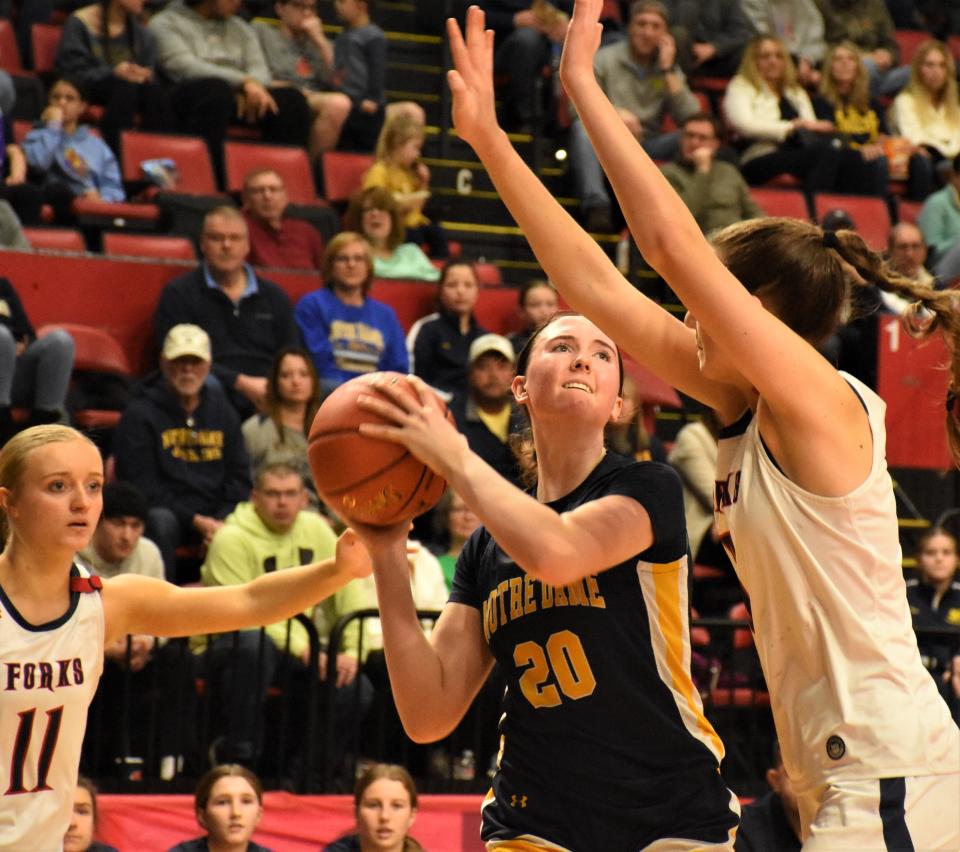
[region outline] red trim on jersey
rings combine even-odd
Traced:
[[[100,576],[92,575],[87,577],[76,576],[70,577],[70,592],[88,593],[102,590],[103,586]]]

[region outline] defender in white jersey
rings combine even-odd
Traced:
[[[683,324],[628,284],[594,241],[576,225],[524,164],[496,123],[492,82],[492,39],[477,8],[468,11],[466,40],[452,22],[449,29],[456,70],[450,73],[456,131],[474,148],[549,276],[570,305],[585,314],[635,358],[667,382],[717,411],[724,425],[743,421],[739,463],[731,466],[729,441],[716,491],[737,550],[737,567],[756,604],[757,637],[787,766],[804,788],[803,831],[808,848],[850,850],[960,848],[960,740],[919,662],[901,582],[893,495],[885,468],[882,404],[861,385],[852,386],[816,349],[849,313],[850,289],[872,284],[917,302],[908,315],[911,334],[942,330],[951,349],[950,386],[960,390],[960,311],[955,294],[918,286],[889,270],[852,230],[830,233],[801,220],[759,219],[731,226],[706,240],[686,207],[633,137],[596,82],[593,63],[599,45],[601,0],[576,0],[561,63],[561,78],[615,191],[641,253],[689,309]],[[951,392],[948,425],[955,457],[960,459],[960,426]],[[779,141],[804,128],[804,120],[773,122],[770,132]],[[769,57],[772,64],[789,63],[787,57]]]
[[[98,448],[78,432],[63,426],[37,426],[20,433],[0,449],[0,532],[6,545],[0,557],[0,851],[58,852],[69,824],[87,712],[101,673],[105,645],[131,632],[168,637],[232,630],[283,620],[310,607],[354,577],[369,574],[369,556],[351,531],[340,537],[336,559],[272,573],[242,586],[187,590],[147,577],[128,575],[102,581],[72,563],[76,552],[87,545],[96,527],[102,504],[103,467]]]

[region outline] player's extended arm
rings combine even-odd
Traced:
[[[385,381],[374,384],[385,396],[361,395],[358,400],[362,408],[373,411],[396,424],[392,426],[364,424],[359,427],[363,434],[401,443],[448,482],[478,516],[502,549],[528,574],[550,585],[565,584],[609,568],[648,548],[654,540],[650,517],[638,502],[621,494],[604,497],[561,515],[511,484],[471,450],[465,438],[446,420],[428,386],[416,376],[408,378],[419,395],[420,404]]]
[[[788,328],[740,284],[721,262],[693,218],[661,172],[624,127],[615,110],[598,85],[593,74],[593,58],[599,44],[601,0],[577,0],[561,62],[561,76],[604,169],[615,190],[637,245],[646,260],[667,282],[713,341],[760,395],[769,410],[761,415],[761,430],[767,436],[776,436],[777,450],[784,451],[789,474],[804,467],[804,460],[816,456],[814,488],[821,493],[845,493],[865,476],[863,448],[870,443],[869,429],[856,397],[838,372],[807,342]],[[732,413],[729,404],[717,408],[726,419]],[[623,323],[631,322],[634,316],[624,316]],[[833,475],[842,472],[840,484]]]
[[[182,636],[229,631],[268,624],[286,619],[313,606],[352,579],[369,574],[371,567],[369,556],[354,532],[348,529],[338,540],[336,557],[321,562],[266,574],[242,585],[205,588],[182,588],[156,579],[134,575],[123,575],[104,582],[103,598],[105,611],[107,644],[128,633],[140,633],[158,636]]]
[[[597,243],[573,220],[524,162],[497,123],[493,92],[493,33],[484,29],[484,14],[478,7],[468,10],[466,40],[453,20],[447,24],[456,69],[448,77],[454,100],[453,116],[458,134],[472,146],[487,170],[499,194],[526,237],[544,270],[571,306],[586,314],[644,365],[675,387],[715,408],[722,408],[730,391],[703,379],[699,372],[695,338],[688,328],[626,282]]]
[[[447,603],[428,640],[416,615],[406,551],[406,524],[394,537],[369,529],[372,537],[364,537],[373,558],[385,652],[395,704],[408,736],[416,742],[433,742],[449,734],[464,716],[492,667],[493,660],[485,641],[479,609],[459,603]]]

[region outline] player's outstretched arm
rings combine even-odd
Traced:
[[[446,480],[473,510],[506,553],[529,575],[555,586],[601,572],[648,548],[655,540],[649,515],[637,501],[623,495],[608,496],[561,515],[511,484],[469,449],[466,440],[446,419],[428,386],[416,376],[408,379],[417,392],[418,402],[396,389],[388,380],[372,384],[383,396],[363,395],[358,398],[358,405],[396,424],[392,426],[363,424],[359,427],[362,434],[400,443]]]
[[[338,539],[336,557],[316,563],[266,574],[246,584],[204,588],[184,588],[150,578],[134,575],[125,575],[105,581],[103,594],[106,622],[106,639],[108,643],[124,635],[140,633],[158,636],[182,636],[229,631],[270,624],[290,617],[311,607],[355,577],[367,576],[371,569],[370,557],[354,531],[348,529]]]
[[[416,742],[433,742],[449,734],[464,716],[492,667],[493,660],[485,641],[479,609],[459,603],[447,603],[428,640],[416,615],[406,548],[407,522],[390,528],[357,527],[373,559],[386,660],[396,707],[408,736]]]
[[[808,451],[813,440],[831,465],[842,464],[842,459],[831,460],[830,446],[839,447],[849,456],[854,441],[862,441],[862,429],[854,426],[856,399],[831,365],[809,344],[785,326],[737,281],[717,256],[679,196],[625,126],[595,79],[592,62],[599,45],[601,0],[577,0],[564,46],[560,74],[565,88],[574,104],[620,203],[637,244],[645,259],[667,282],[710,337],[775,412],[774,422],[787,443],[797,442],[799,451]],[[635,355],[635,345],[648,342],[611,335]],[[738,412],[728,406],[713,406],[726,418]],[[633,322],[632,306],[625,308],[621,323]]]
[[[455,68],[447,76],[453,96],[453,118],[458,135],[471,145],[486,168],[500,196],[524,234],[546,273],[572,307],[588,316],[638,360],[669,383],[715,408],[723,408],[724,389],[703,379],[698,370],[696,343],[692,334],[679,321],[629,285],[596,242],[568,214],[524,162],[497,123],[493,91],[493,32],[484,29],[484,13],[474,5],[468,10],[465,38],[454,20],[448,21],[448,31]]]

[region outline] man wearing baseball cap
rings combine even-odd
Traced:
[[[468,387],[466,392],[456,395],[450,406],[460,431],[466,436],[470,448],[507,479],[520,485],[519,467],[509,444],[509,435],[518,429],[517,413],[513,403],[511,384],[514,376],[515,356],[512,345],[507,338],[497,334],[489,333],[480,336],[471,344],[468,355]]]
[[[237,503],[246,499],[250,492],[249,463],[237,415],[220,388],[206,383],[211,361],[210,338],[201,327],[185,323],[173,326],[164,338],[160,363],[160,380],[145,385],[140,395],[131,401],[118,426],[113,443],[118,478],[137,483],[148,500],[147,534],[161,549],[168,581],[182,582],[188,578],[177,576],[175,549],[182,544],[207,544]]]

